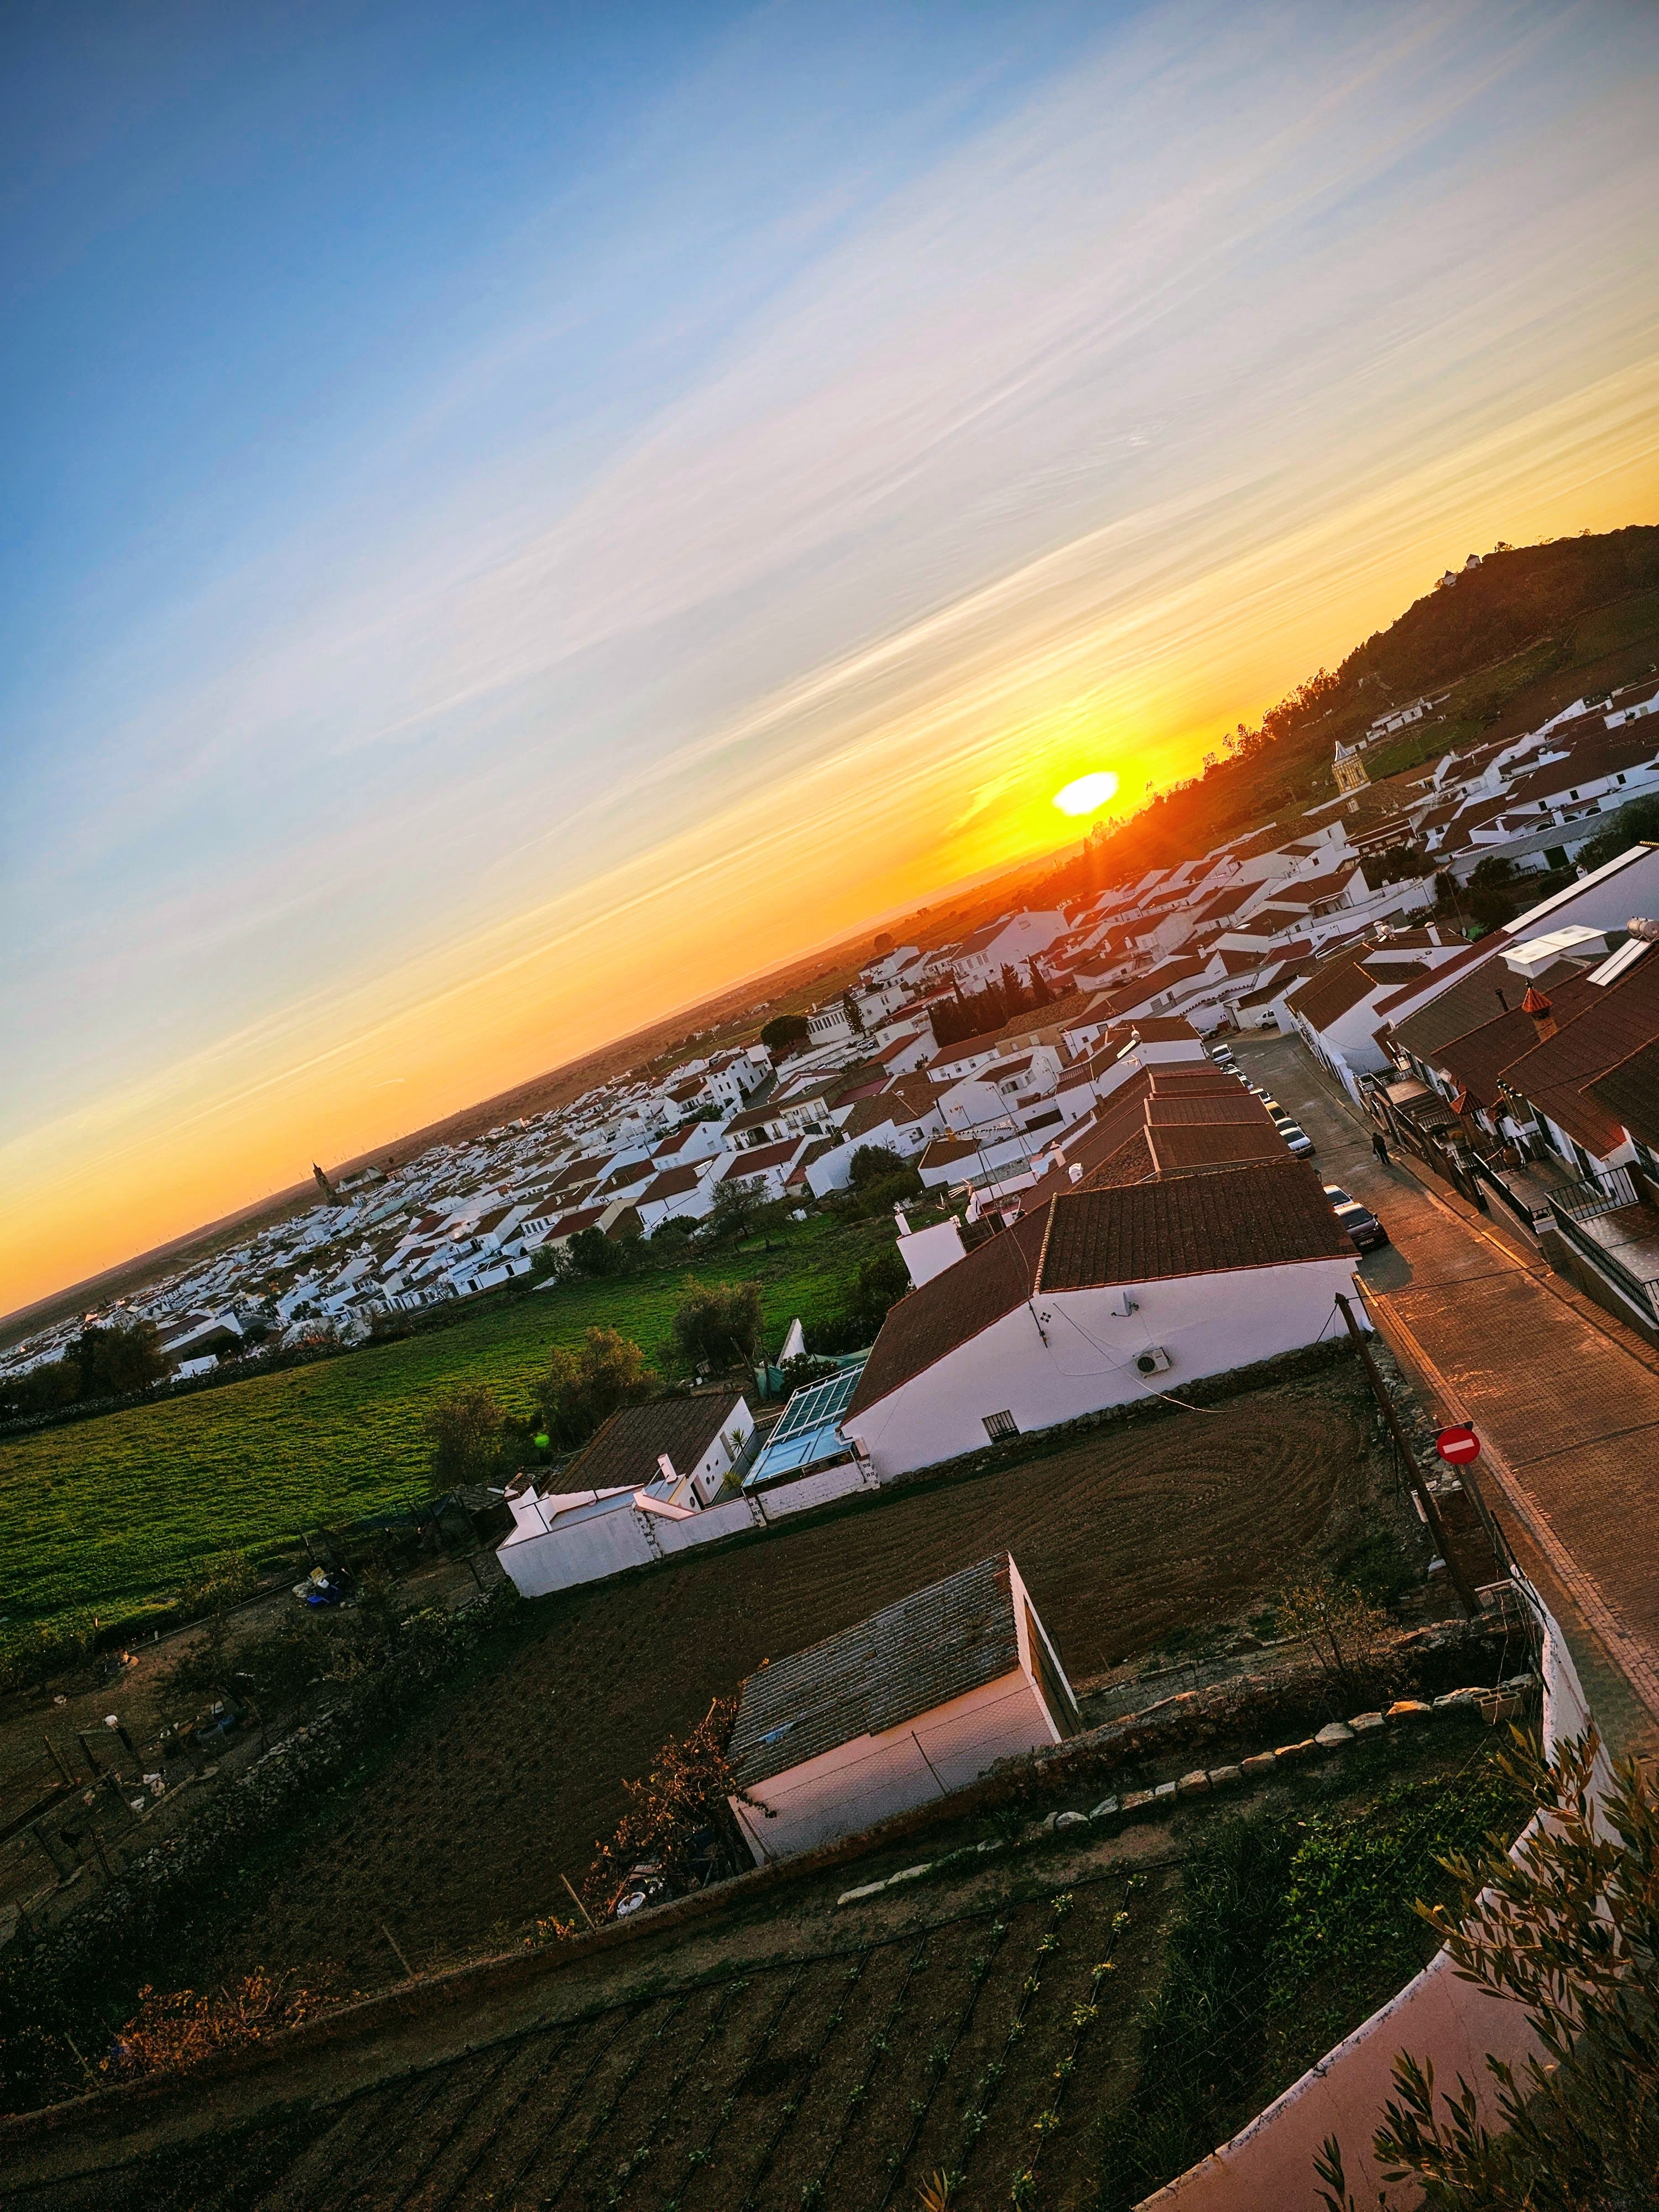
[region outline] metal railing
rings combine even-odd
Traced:
[[[1497,1197],[1525,1230],[1534,1235],[1540,1225],[1548,1225],[1551,1218],[1547,1206],[1537,1206],[1510,1188],[1500,1170],[1479,1153],[1470,1153],[1470,1162],[1478,1181]]]
[[[1581,1224],[1583,1220],[1615,1209],[1620,1202],[1615,1200],[1596,1206],[1586,1204],[1582,1206],[1552,1198],[1549,1203],[1555,1229],[1571,1246],[1654,1325],[1659,1328],[1659,1279],[1647,1279],[1638,1277],[1618,1258],[1613,1251],[1588,1233]]]
[[[1628,1171],[1620,1166],[1599,1170],[1594,1181],[1582,1185],[1577,1192],[1550,1201],[1581,1222],[1642,1203]]]

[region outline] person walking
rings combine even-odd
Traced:
[[[1386,1141],[1383,1133],[1379,1130],[1373,1134],[1372,1147],[1375,1157],[1379,1164],[1385,1166],[1389,1165],[1389,1156]]]

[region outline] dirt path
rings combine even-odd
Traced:
[[[1585,1652],[1581,1671],[1599,1678],[1592,1694],[1605,1730],[1632,1749],[1659,1744],[1659,1376],[1650,1349],[1558,1278],[1516,1232],[1486,1221],[1451,1191],[1431,1187],[1405,1162],[1382,1168],[1370,1155],[1369,1126],[1319,1073],[1298,1042],[1279,1039],[1239,1047],[1240,1063],[1268,1084],[1316,1139],[1324,1179],[1340,1181],[1385,1221],[1394,1247],[1368,1257],[1362,1271],[1395,1346],[1448,1416],[1472,1420],[1486,1446],[1476,1474],[1513,1541],[1528,1546],[1546,1564],[1601,1650]]]

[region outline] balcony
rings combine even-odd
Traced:
[[[1552,1194],[1548,1201],[1553,1227],[1566,1243],[1631,1305],[1650,1328],[1659,1329],[1659,1210],[1639,1198],[1628,1171],[1617,1168],[1603,1171],[1595,1184],[1580,1185],[1570,1194]]]

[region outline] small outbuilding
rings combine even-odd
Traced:
[[[739,1787],[731,1808],[760,1862],[786,1858],[848,1835],[971,1784],[1001,1759],[1063,1741],[1079,1729],[1077,1705],[1065,1672],[1010,1553],[1004,1552],[900,1601],[824,1642],[765,1666],[745,1680],[727,1752]]]

